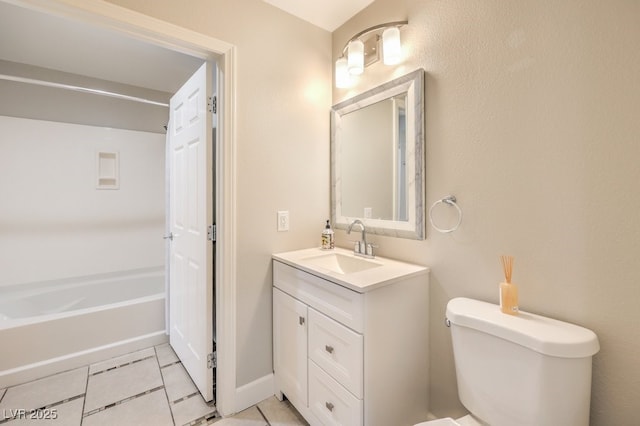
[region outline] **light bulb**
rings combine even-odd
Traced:
[[[359,75],[363,73],[364,69],[364,43],[360,40],[357,39],[350,42],[348,46],[348,70],[350,74],[355,75]]]
[[[336,61],[335,66],[335,84],[337,88],[348,88],[351,84],[351,80],[348,68],[347,60],[345,57],[341,57]]]
[[[402,53],[400,37],[400,31],[398,27],[392,27],[384,30],[382,35],[383,43],[383,63],[386,65],[394,65],[400,63],[402,59]]]

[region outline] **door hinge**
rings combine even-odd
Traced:
[[[208,225],[207,230],[207,238],[209,241],[216,242],[217,235],[216,224],[211,224],[213,225]]]
[[[211,96],[213,97],[208,97],[208,101],[207,103],[208,109],[210,113],[217,113],[217,96]]]
[[[212,369],[217,367],[217,359],[216,352],[211,352],[213,353],[209,353],[207,357],[207,368]]]

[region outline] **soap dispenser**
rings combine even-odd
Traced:
[[[326,224],[325,228],[322,233],[321,244],[321,249],[326,250],[334,249],[335,244],[334,239],[334,232],[331,228],[330,221],[326,219]]]

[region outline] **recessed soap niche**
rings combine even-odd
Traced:
[[[119,152],[97,152],[96,160],[97,162],[97,176],[96,189],[119,189]]]

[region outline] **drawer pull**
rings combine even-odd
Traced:
[[[332,403],[328,402],[326,402],[325,405],[328,410],[332,412],[334,408],[334,405]]]
[[[305,318],[302,316],[300,316],[299,319],[299,323],[300,325],[304,325],[305,321]]]
[[[325,346],[325,350],[330,354],[332,354],[334,352],[334,348],[332,346],[326,345]]]

